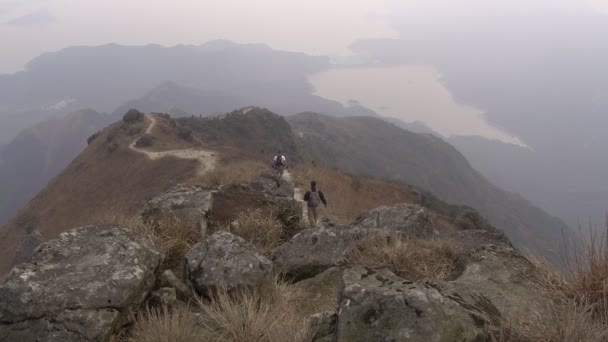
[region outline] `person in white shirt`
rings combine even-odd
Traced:
[[[281,178],[284,172],[286,168],[287,170],[288,168],[286,158],[282,153],[279,149],[278,154],[274,156],[272,165],[273,169],[277,170],[278,173]]]

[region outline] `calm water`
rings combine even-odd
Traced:
[[[419,65],[393,67],[360,67],[338,68],[325,72],[312,75],[310,79],[316,90],[317,95],[340,102],[346,105],[352,101],[356,101],[362,105],[371,109],[384,116],[395,117],[407,122],[418,121],[424,122],[433,129],[444,136],[457,135],[478,135],[513,143],[520,143],[518,139],[490,125],[485,119],[483,111],[477,108],[458,103],[443,84],[440,73],[432,67]]]

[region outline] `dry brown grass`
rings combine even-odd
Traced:
[[[563,271],[557,269],[546,262],[539,260],[533,260],[538,271],[533,279],[539,287],[556,301],[564,303],[572,301],[576,303],[593,305],[599,316],[608,311],[608,241],[591,234],[589,242],[584,249],[574,247],[564,248],[563,257],[565,267]]]
[[[163,257],[160,268],[162,272],[167,269],[171,270],[179,277],[183,277],[183,262],[185,254],[196,244],[202,241],[203,237],[199,231],[194,229],[188,224],[180,220],[174,216],[166,216],[156,222],[133,224],[131,226],[136,233],[151,237],[156,248],[162,253]]]
[[[541,260],[533,259],[537,271],[531,278],[542,292],[554,301],[549,311],[549,315],[539,316],[524,322],[508,322],[513,336],[503,337],[502,341],[577,342],[603,342],[608,341],[608,241],[592,234],[590,240],[585,249],[570,247],[564,249],[563,256],[565,266],[564,270],[559,270],[548,263]]]
[[[197,325],[196,319],[186,306],[178,306],[170,309],[165,307],[152,309],[148,308],[136,316],[135,323],[131,332],[131,337],[122,340],[130,342],[189,342],[206,341],[201,333],[200,329]]]
[[[603,321],[598,320],[595,318],[598,308],[597,306],[589,303],[578,303],[574,301],[567,301],[569,302],[558,304],[554,304],[549,310],[548,314],[534,317],[505,324],[505,328],[500,331],[498,338],[498,342],[603,342],[608,341],[608,325]]]
[[[0,238],[0,276],[9,270],[24,229],[31,228],[39,229],[46,238],[54,238],[66,230],[85,225],[99,224],[92,219],[107,212],[123,216],[132,214],[140,208],[142,202],[177,183],[183,183],[197,173],[198,165],[197,160],[187,160],[168,157],[157,160],[150,160],[142,154],[129,150],[128,145],[138,136],[129,136],[127,130],[121,122],[103,130],[101,134],[33,199],[10,221],[3,228],[7,232]],[[111,144],[116,144],[116,149],[109,151]]]
[[[282,243],[283,232],[284,228],[276,217],[275,213],[271,211],[266,213],[259,209],[257,210],[250,210],[244,211],[238,214],[235,220],[228,229],[232,233],[242,238],[256,246],[262,253],[267,255],[271,253],[273,249]]]
[[[448,242],[440,239],[425,240],[421,239],[408,239],[397,235],[385,236],[373,234],[362,240],[360,244],[349,252],[349,259],[351,263],[375,269],[387,268],[399,276],[414,279],[431,278],[441,280],[446,280],[452,277],[456,269],[457,256]]]
[[[286,341],[303,342],[312,340],[308,320],[298,315],[296,301],[298,297],[297,289],[278,279],[274,278],[262,285],[258,289],[236,293],[229,293],[225,291],[219,291],[210,302],[200,300],[200,306],[204,315],[207,319],[203,329],[204,341],[222,342],[226,341],[235,342],[248,342],[252,341],[267,342],[282,342]]]
[[[196,177],[189,183],[210,187],[215,187],[236,184],[240,184],[249,182],[259,176],[261,172],[268,168],[264,163],[248,160],[231,160],[223,159],[218,162],[215,169],[208,172],[202,176]]]
[[[316,180],[319,188],[327,197],[329,204],[324,210],[324,215],[339,223],[350,223],[364,212],[383,205],[392,205],[398,203],[416,203],[416,198],[402,185],[377,179],[352,176],[339,171],[318,166],[310,166],[299,166],[291,170],[296,184],[304,189],[309,189],[310,181]]]

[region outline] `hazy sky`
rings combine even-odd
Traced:
[[[355,41],[368,38],[400,38],[399,27],[425,28],[419,35],[422,41],[427,33],[440,34],[455,25],[475,28],[475,23],[492,20],[506,13],[568,13],[583,12],[608,13],[608,0],[254,0],[0,0],[0,74],[15,72],[23,68],[24,64],[41,53],[75,45],[96,45],[110,43],[133,44],[199,44],[214,39],[227,39],[239,42],[265,42],[273,48],[335,56],[350,55],[349,46]],[[320,94],[343,102],[353,98],[381,113],[407,119],[424,121],[443,134],[479,134],[507,141],[517,141],[515,137],[491,127],[483,117],[483,110],[454,100],[448,87],[440,77],[441,70],[421,69],[416,71],[399,66],[396,73],[366,69],[347,76],[343,71],[316,79],[333,88],[318,89]],[[396,85],[392,92],[383,91],[383,99],[372,94],[374,89],[385,89],[389,85]],[[360,86],[345,87],[345,79]]]
[[[388,7],[380,0],[255,0],[75,0],[0,0],[0,44],[3,52],[0,61],[0,73],[13,72],[22,68],[27,61],[42,53],[73,45],[96,45],[108,43],[137,44],[155,43],[164,45],[187,44],[199,44],[214,39],[228,39],[240,42],[265,42],[274,48],[306,52],[314,54],[337,55],[347,54],[349,45],[359,38],[394,37],[398,36],[387,21]]]
[[[94,45],[108,43],[138,44],[155,43],[166,45],[182,43],[198,44],[213,39],[225,38],[241,42],[264,42],[276,48],[319,54],[340,55],[347,53],[349,44],[358,39],[365,38],[395,37],[398,33],[392,29],[390,17],[397,12],[418,14],[407,17],[411,20],[427,20],[425,13],[445,13],[446,24],[453,20],[467,20],[471,17],[482,18],[490,12],[519,11],[546,11],[557,10],[572,11],[595,10],[608,12],[608,0],[380,0],[176,0],[172,1],[160,0],[0,0],[0,44],[3,52],[0,61],[0,73],[13,72],[22,68],[27,61],[43,52],[56,50],[73,45]],[[436,26],[443,27],[440,21]]]

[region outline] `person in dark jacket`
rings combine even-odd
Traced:
[[[316,185],[316,181],[312,181],[310,185],[311,185],[310,190],[305,193],[304,197],[304,201],[307,202],[308,210],[308,217],[309,223],[312,227],[316,227],[319,215],[319,207],[322,202],[327,207],[327,202],[325,197],[323,193],[317,189]]]

